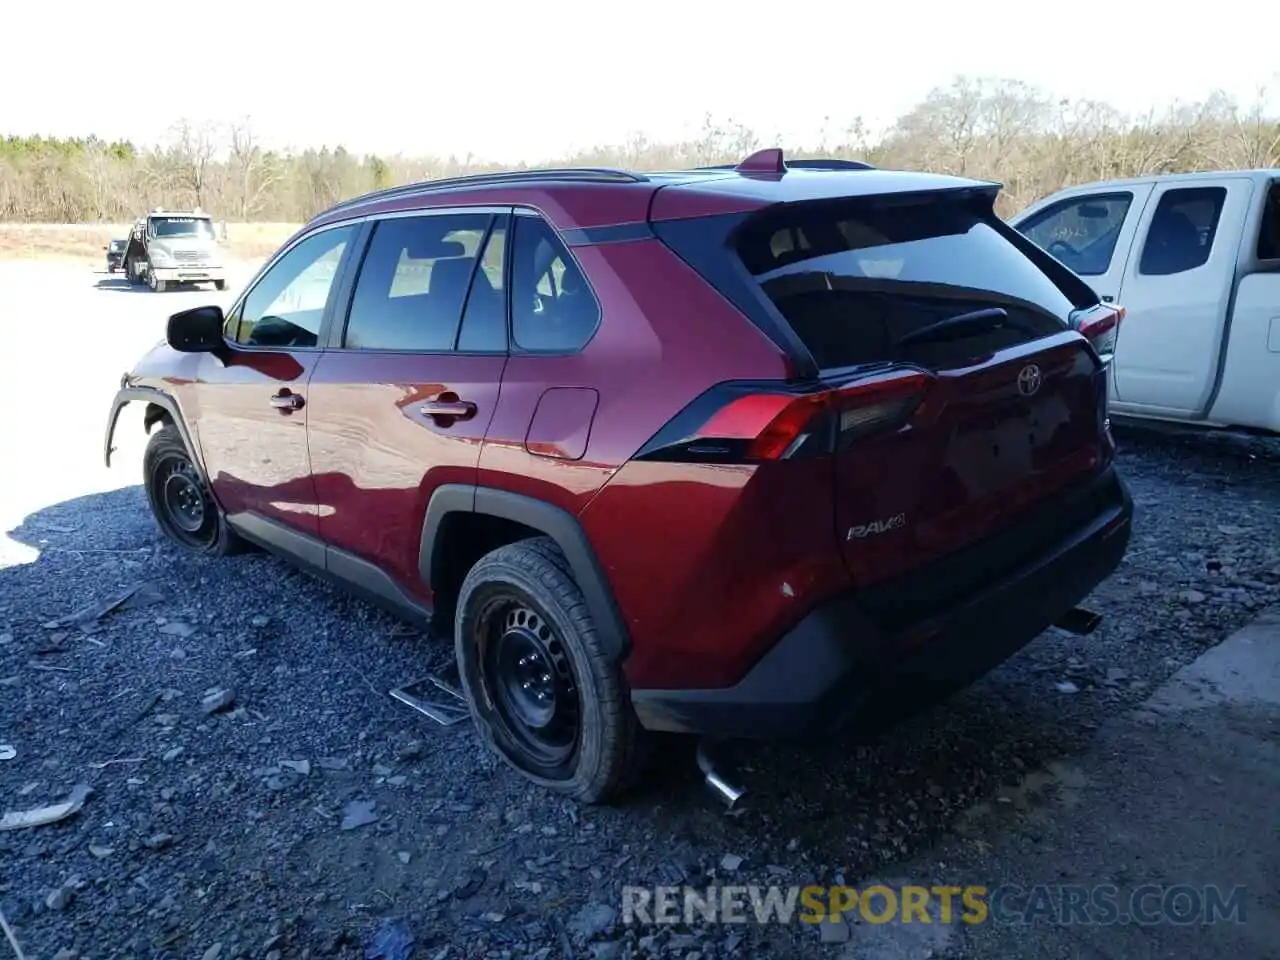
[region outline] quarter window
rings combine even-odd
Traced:
[[[539,217],[519,216],[515,220],[512,254],[512,334],[514,343],[523,350],[535,352],[573,352],[584,346],[595,332],[600,319],[600,309],[578,266],[552,228]]]
[[[1054,205],[1021,225],[1019,231],[1078,274],[1084,276],[1099,276],[1107,273],[1110,268],[1118,238],[1132,201],[1132,193],[1126,192],[1101,196],[1097,195],[1069,199]]]
[[[1178,274],[1204,265],[1210,257],[1218,223],[1226,197],[1226,190],[1223,186],[1169,190],[1161,196],[1147,232],[1139,265],[1139,274],[1157,276]]]
[[[343,345],[348,348],[435,352],[453,350],[474,275],[488,273],[477,270],[479,255],[493,219],[488,213],[386,219],[377,224],[355,286]]]
[[[227,321],[225,332],[229,340],[248,346],[293,347],[317,347],[322,320],[344,252],[355,228],[347,226],[321,231],[301,241],[275,262],[259,280]]]

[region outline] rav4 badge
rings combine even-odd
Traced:
[[[906,518],[905,513],[900,513],[885,519],[877,520],[864,524],[850,527],[847,534],[846,540],[860,539],[875,535],[880,535],[900,528],[905,526]]]

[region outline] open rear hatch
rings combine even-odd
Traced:
[[[1105,421],[1106,375],[1094,350],[1068,326],[1073,312],[1091,306],[1088,289],[1043,264],[1033,248],[1001,223],[991,210],[992,194],[936,193],[780,205],[746,223],[737,239],[738,256],[817,362],[826,392],[826,426],[834,452],[836,537],[855,581],[864,585],[886,580],[997,532],[1108,460],[1112,449]]]

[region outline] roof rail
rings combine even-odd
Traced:
[[[591,167],[568,167],[564,168],[537,168],[492,172],[417,181],[364,194],[336,204],[327,213],[376,201],[455,187],[494,185],[548,181],[579,182],[637,183],[649,180],[644,175],[620,169]]]
[[[736,164],[722,164],[693,168],[697,171],[735,170],[747,173],[784,173],[790,169],[838,171],[871,170],[876,169],[873,165],[860,161],[831,158],[820,158],[787,160],[781,156],[781,151],[776,149],[759,151]]]

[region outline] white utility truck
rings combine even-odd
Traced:
[[[1100,353],[1111,353],[1110,409],[1115,415],[1280,433],[1280,169],[1249,171],[1168,175],[1078,185],[1048,196],[1014,216],[1009,223],[1080,276],[1107,303],[1123,306],[1118,323],[1108,330],[1083,333],[1091,339],[1101,335]]]
[[[198,209],[190,212],[173,212],[157,208],[146,216],[138,219],[130,233],[123,259],[123,266],[130,281],[138,284],[147,283],[153,291],[163,292],[166,287],[181,284],[212,282],[219,291],[226,288],[226,280],[222,249],[216,238],[212,218]]]

